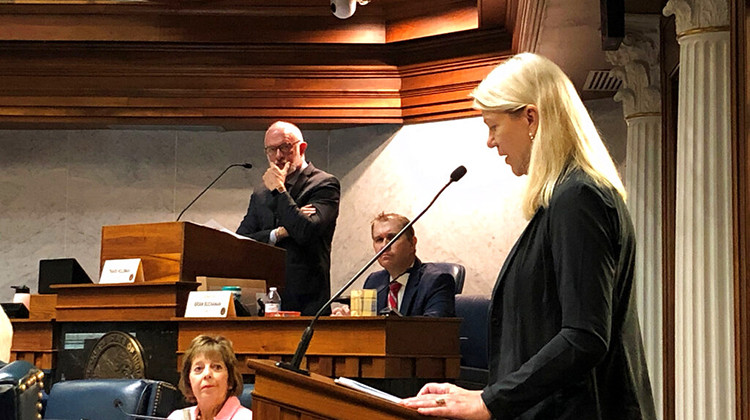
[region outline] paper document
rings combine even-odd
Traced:
[[[214,219],[212,219],[202,225],[204,226],[212,228],[231,235],[239,239],[250,240],[254,240],[254,239],[244,236],[238,234],[228,229],[222,225]]]
[[[369,386],[351,379],[343,377],[339,377],[333,381],[336,383],[368,394],[397,404],[401,403],[402,399],[393,395]]]

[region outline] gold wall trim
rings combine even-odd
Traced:
[[[677,39],[678,41],[687,36],[700,34],[704,33],[725,32],[730,32],[730,26],[726,26],[719,26],[709,27],[695,28],[682,32],[677,35]]]

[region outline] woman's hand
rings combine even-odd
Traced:
[[[481,397],[481,391],[470,391],[451,384],[445,383],[440,384],[434,383],[429,383],[422,388],[417,396],[405,399],[401,402],[404,406],[417,409],[420,414],[432,416],[444,417],[452,419],[475,420],[491,420],[491,414],[485,405]]]

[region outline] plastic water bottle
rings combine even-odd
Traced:
[[[279,293],[276,287],[270,287],[264,303],[265,316],[272,316],[281,310],[281,298]]]

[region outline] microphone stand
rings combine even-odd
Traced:
[[[397,240],[432,206],[437,199],[450,184],[459,180],[466,172],[465,166],[460,166],[452,172],[449,182],[443,186],[424,210],[405,226],[379,251],[342,287],[321,307],[304,331],[300,341],[291,362],[277,362],[276,366],[308,376],[309,372],[300,368],[302,358],[305,354],[308,348],[314,333],[314,325],[325,309],[357,280],[367,269],[371,267],[378,258]]]
[[[225,168],[223,172],[222,172],[206,187],[182,210],[176,219],[178,222],[182,216],[185,212],[187,210],[212,186],[232,167],[241,166],[247,169],[252,168],[252,164],[248,163],[244,163],[240,164],[232,164]]]

